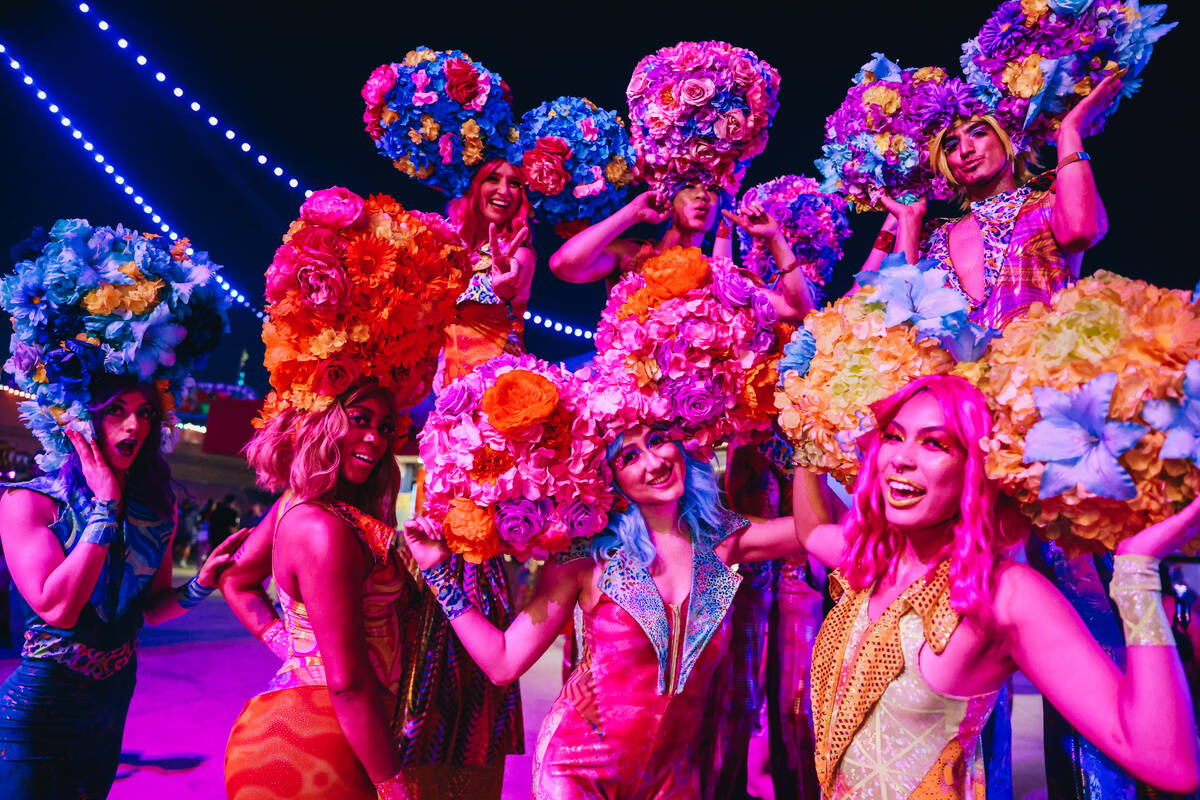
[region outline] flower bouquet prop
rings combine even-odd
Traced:
[[[996,107],[997,118],[1010,134],[1023,130],[1037,142],[1051,141],[1067,112],[1107,76],[1125,68],[1123,96],[1132,96],[1141,86],[1138,77],[1151,57],[1153,44],[1177,24],[1159,24],[1166,11],[1166,4],[1139,6],[1138,0],[1053,0],[1047,2],[1002,1],[974,38],[963,44],[961,62],[965,77]],[[1116,105],[1088,130],[1080,132],[1085,136],[1098,133]]]
[[[399,171],[454,198],[465,193],[475,169],[492,158],[503,157],[518,135],[513,123],[510,91],[502,78],[459,50],[441,51],[420,47],[407,53],[402,62],[383,64],[375,69],[361,91],[366,108],[362,119],[379,152],[390,159]]]
[[[512,161],[523,166],[530,201],[538,218],[553,225],[560,238],[568,238],[592,223],[610,215],[624,203],[633,180],[632,169],[636,156],[623,120],[615,113],[599,107],[585,98],[564,96],[544,103],[524,114],[519,125],[520,134]]]
[[[1200,429],[1200,307],[1186,291],[1165,289],[1102,271],[1056,294],[1049,306],[1034,304],[1026,317],[1015,319],[990,346],[983,360],[966,372],[988,396],[995,420],[986,469],[1017,501],[1042,534],[1071,551],[1111,550],[1123,539],[1168,516],[1200,492],[1196,442]]]
[[[857,477],[859,460],[856,438],[876,424],[869,405],[894,393],[916,377],[950,372],[958,361],[977,360],[992,334],[967,320],[968,302],[959,292],[945,287],[946,270],[932,268],[932,261],[908,266],[900,255],[887,258],[878,272],[860,272],[856,277],[861,289],[808,316],[786,347],[780,366],[780,390],[775,394],[779,425],[794,447],[796,467],[831,475],[849,488]]]
[[[302,413],[325,408],[360,377],[372,377],[393,394],[398,410],[411,408],[429,393],[438,354],[444,343],[444,329],[469,276],[469,255],[450,226],[438,215],[409,212],[388,195],[373,195],[367,200],[339,186],[316,192],[301,205],[300,218],[292,223],[266,274],[267,317],[262,334],[266,349],[265,362],[274,390],[267,397],[257,426],[289,408]]]
[[[202,366],[227,328],[228,296],[217,286],[216,273],[221,269],[202,252],[191,254],[187,238],[173,242],[155,234],[142,234],[124,227],[93,227],[84,219],[60,219],[47,234],[40,228],[13,249],[15,271],[0,281],[0,302],[11,317],[14,328],[6,370],[14,375],[19,388],[35,396],[21,404],[21,416],[42,444],[43,452],[35,460],[45,473],[60,469],[72,449],[63,427],[68,426],[91,438],[91,389],[94,381],[106,375],[125,376],[157,386],[164,403],[163,444],[173,444],[174,400],[183,392],[190,373]]]
[[[797,264],[813,287],[823,287],[832,275],[833,265],[843,257],[842,243],[851,233],[847,212],[847,202],[842,196],[822,192],[814,179],[797,175],[785,175],[753,187],[745,192],[740,203],[739,213],[745,215],[749,206],[760,206],[777,221],[797,260]],[[743,265],[762,278],[767,287],[775,287],[782,273],[765,243],[738,227],[739,251]]]
[[[586,413],[585,383],[569,371],[530,356],[498,355],[442,390],[420,436],[420,455],[426,467],[424,516],[442,531],[449,548],[475,564],[502,552],[528,557],[563,551],[574,538],[593,536],[604,527],[613,502],[612,477],[606,460],[605,445],[595,421]]]
[[[736,195],[750,159],[765,149],[769,128],[779,107],[780,74],[750,51],[721,42],[683,42],[648,55],[637,64],[627,89],[633,145],[638,154],[637,172],[652,188],[670,196],[687,183],[696,181],[715,186],[730,195]]]
[[[698,454],[707,456],[715,445],[732,436],[736,441],[768,426],[773,413],[772,396],[782,337],[777,312],[755,282],[727,259],[705,257],[698,248],[674,247],[647,261],[641,273],[628,273],[612,291],[596,334],[597,354],[592,367],[600,382],[590,405],[610,436],[639,421],[662,420]]]
[[[897,199],[908,203],[925,194],[945,199],[953,194],[946,180],[930,162],[928,149],[932,136],[958,118],[990,113],[990,106],[965,81],[949,77],[942,68],[902,69],[879,52],[872,59],[859,70],[840,107],[826,121],[826,138],[822,149],[824,157],[814,162],[824,177],[821,191],[842,193],[858,211],[881,210],[880,193],[885,191]]]

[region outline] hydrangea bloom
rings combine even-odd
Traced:
[[[189,256],[187,238],[173,242],[153,234],[141,234],[121,226],[92,228],[85,219],[57,220],[47,237],[40,229],[12,250],[20,259],[13,273],[0,280],[0,302],[12,318],[14,329],[6,370],[13,374],[19,388],[36,396],[22,404],[21,415],[44,447],[36,461],[45,472],[58,469],[72,449],[62,427],[69,425],[90,435],[90,387],[103,374],[131,375],[141,382],[155,383],[164,395],[164,443],[172,443],[174,398],[182,393],[191,372],[201,367],[227,328],[228,296],[217,287],[214,277],[219,268],[202,251]]]
[[[638,153],[638,173],[654,188],[672,196],[682,185],[695,181],[716,186],[731,196],[737,193],[750,159],[764,150],[770,126],[779,107],[780,74],[751,51],[722,42],[682,42],[644,57],[636,67],[627,89],[633,145]]]
[[[379,65],[371,75],[361,92],[366,108],[362,119],[379,152],[391,160],[398,170],[455,198],[464,194],[476,167],[494,158],[505,156],[516,137],[509,89],[501,77],[459,50],[439,51],[420,46],[406,54],[402,62]]]
[[[984,24],[978,35],[964,44],[960,63],[968,80],[997,105],[997,117],[1011,135],[1023,129],[1037,142],[1051,141],[1064,115],[1106,76],[1125,68],[1123,97],[1132,96],[1141,85],[1138,77],[1150,59],[1154,43],[1177,24],[1159,24],[1166,11],[1166,4],[1140,6],[1138,0],[1107,0],[1050,4],[1005,0]],[[1101,130],[1113,107],[1082,135],[1088,136]]]
[[[605,444],[594,419],[586,413],[586,388],[584,382],[569,371],[527,355],[499,355],[445,387],[420,434],[420,455],[426,467],[426,505],[423,513],[443,531],[449,548],[476,563],[503,551],[523,557],[561,551],[575,538],[591,536],[603,528],[613,503],[612,476],[606,460]]]
[[[519,125],[520,138],[513,148],[512,162],[523,166],[529,198],[539,219],[554,225],[560,236],[567,238],[588,225],[612,214],[624,203],[633,180],[632,170],[636,156],[623,120],[613,112],[600,108],[585,98],[563,96],[544,103],[524,114]]]
[[[786,175],[753,187],[745,192],[740,203],[740,213],[745,214],[748,206],[758,204],[777,221],[797,260],[797,264],[814,287],[822,287],[832,275],[833,265],[843,257],[842,244],[851,234],[845,199],[839,195],[824,193],[814,179],[796,175]],[[768,286],[775,286],[781,273],[765,243],[738,228],[739,251],[743,264],[760,276]]]

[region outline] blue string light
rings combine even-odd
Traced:
[[[526,310],[523,316],[524,320],[531,321],[534,325],[566,335],[590,340],[594,338],[593,332],[552,319],[544,315]]]
[[[221,131],[223,138],[236,146],[241,152],[251,155],[255,162],[283,181],[290,188],[302,193],[307,198],[313,193],[311,189],[301,189],[299,180],[286,172],[279,164],[270,161],[266,155],[254,149],[248,142],[240,138],[232,127],[222,127],[220,118],[212,114],[211,109],[205,120],[210,128]],[[97,29],[114,39],[118,48],[132,53],[138,51],[126,37],[118,36],[112,26],[107,20],[100,18],[96,25]],[[171,81],[170,94],[185,104],[192,111],[200,115],[203,105],[181,86]],[[154,82],[162,86],[164,90],[168,88],[167,74],[160,70],[154,70],[153,75]],[[134,60],[137,65],[149,69],[150,59],[140,51]],[[88,15],[94,11],[88,3],[80,3],[77,7],[81,14]]]
[[[155,227],[173,241],[179,240],[179,235],[162,217],[141,193],[137,192],[111,159],[102,154],[95,145],[58,104],[50,100],[46,91],[39,86],[33,77],[12,54],[4,43],[0,41],[0,56],[7,58],[10,71],[20,76],[22,83],[33,90],[35,96],[49,114],[56,118],[60,125],[68,130],[72,139],[80,145],[124,193],[149,219]],[[264,318],[263,312],[252,305],[242,293],[236,290],[219,274],[215,279],[235,302],[255,313],[260,319]],[[194,253],[193,248],[189,247],[185,250],[189,256]]]

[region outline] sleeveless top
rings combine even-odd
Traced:
[[[20,609],[25,630],[22,656],[26,658],[47,658],[85,676],[101,679],[115,674],[131,661],[136,651],[138,632],[144,623],[143,612],[148,589],[163,562],[175,525],[174,514],[163,517],[153,510],[131,489],[113,541],[94,587],[74,626],[67,628],[55,627],[42,620],[21,597]],[[70,494],[58,475],[47,475],[23,482],[0,484],[0,488],[30,490],[50,497],[59,504],[59,516],[49,527],[67,556],[79,544],[94,498],[87,488]]]
[[[942,695],[931,688],[920,673],[918,657],[922,644],[941,654],[962,617],[950,608],[949,562],[944,562],[903,591],[874,622],[868,618],[870,591],[853,591],[837,571],[831,588],[842,595],[822,626],[814,648],[812,670],[812,703],[816,741],[816,766],[824,797],[840,800],[901,800],[905,798],[984,798],[986,789],[978,738],[1000,692],[961,698]]]
[[[520,354],[524,352],[523,335],[523,318],[525,307],[519,304],[510,304],[495,293],[490,272],[493,262],[489,244],[485,243],[472,253],[473,273],[467,287],[457,300],[454,318],[446,328],[446,344],[440,356],[435,386],[440,388],[466,373],[479,364],[500,353]]]
[[[1054,237],[1050,222],[1054,198],[1051,175],[1048,180],[1040,178],[1019,188],[972,203],[969,212],[977,221],[983,242],[984,262],[984,297],[977,299],[971,297],[962,287],[949,253],[949,235],[955,221],[949,221],[937,226],[923,244],[923,257],[935,261],[939,268],[947,270],[947,286],[963,293],[970,305],[969,320],[986,327],[1001,329],[1012,319],[1023,314],[1035,302],[1048,303],[1052,296],[1075,281],[1075,270],[1069,260],[1079,260],[1063,252]]]
[[[363,583],[362,610],[367,649],[373,670],[389,693],[396,694],[403,678],[405,664],[401,662],[403,632],[401,615],[412,603],[403,602],[404,595],[416,593],[416,587],[391,550],[395,530],[354,507],[338,503],[323,506],[351,525],[357,535],[370,551],[373,564]],[[301,600],[291,597],[276,581],[283,621],[288,637],[287,657],[264,692],[301,686],[326,685],[325,669],[306,606]]]

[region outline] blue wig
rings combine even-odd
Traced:
[[[684,456],[685,466],[684,491],[680,501],[679,521],[690,531],[693,543],[700,542],[709,548],[717,545],[715,539],[724,511],[720,502],[716,475],[711,465],[696,459],[686,452],[679,443],[674,442]],[[591,545],[591,554],[597,562],[611,558],[618,548],[623,549],[630,558],[644,567],[649,567],[654,559],[656,552],[644,519],[638,508],[616,484],[614,479],[614,492],[629,505],[625,511],[612,511],[604,530],[595,536]],[[622,435],[607,447],[607,457],[610,461],[619,452],[623,439]]]

